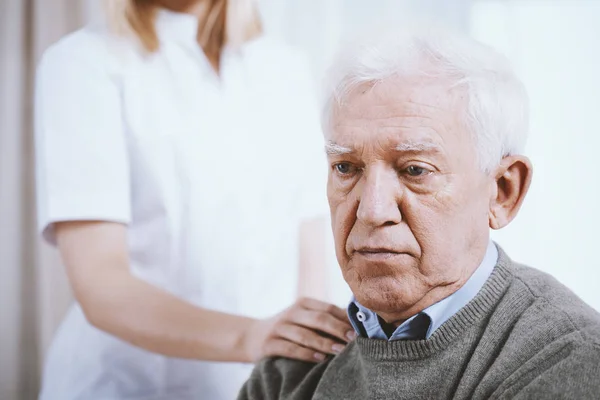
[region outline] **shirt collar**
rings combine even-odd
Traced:
[[[392,334],[389,340],[411,339],[428,338],[445,322],[471,301],[477,294],[491,274],[497,262],[498,256],[498,251],[494,243],[490,241],[482,262],[463,286],[453,294],[427,308],[403,322]],[[380,323],[376,313],[363,306],[353,297],[348,308],[348,313],[352,324],[357,333],[365,332],[369,338],[380,339],[388,339]]]
[[[191,14],[172,11],[164,8],[159,8],[155,23],[158,35],[162,39],[168,39],[180,41],[187,43],[196,43],[199,23],[198,18]]]
[[[491,274],[498,260],[498,252],[496,246],[490,241],[487,248],[486,253],[482,262],[463,286],[453,294],[423,310],[423,313],[427,314],[431,320],[426,337],[427,338],[445,322],[473,299],[483,286]]]
[[[159,8],[155,23],[156,29],[159,39],[169,41],[173,41],[196,50],[200,49],[197,38],[199,26],[199,21],[197,17],[191,14],[172,11],[165,8]],[[240,56],[244,56],[253,48],[262,42],[263,35],[260,35],[244,43],[240,47],[234,48],[230,46],[226,43],[222,50],[222,55]]]

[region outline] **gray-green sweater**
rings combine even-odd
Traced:
[[[392,341],[358,338],[339,355],[319,364],[314,364],[279,358],[265,359],[258,365],[240,393],[238,400],[303,399],[489,399],[600,399],[600,315],[552,277],[537,270],[513,262],[500,250],[499,260],[490,278],[473,300],[445,323],[427,340]]]

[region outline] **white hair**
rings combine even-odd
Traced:
[[[524,87],[511,68],[506,58],[489,47],[455,33],[426,25],[413,27],[403,26],[376,32],[353,41],[343,48],[330,70],[326,82],[326,96],[322,122],[325,135],[329,136],[332,115],[336,107],[343,107],[345,98],[358,86],[379,84],[390,78],[410,79],[418,76],[450,80],[452,87],[466,90],[466,108],[463,122],[473,135],[479,164],[484,171],[489,172],[499,163],[504,156],[522,153],[526,141],[528,128],[528,98]]]

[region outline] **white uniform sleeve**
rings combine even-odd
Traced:
[[[128,223],[131,217],[130,206],[130,188],[128,158],[123,124],[122,105],[117,84],[111,78],[106,55],[94,40],[72,40],[68,38],[46,51],[38,69],[35,90],[35,137],[38,213],[38,226],[44,237],[50,244],[55,244],[52,224],[59,221],[98,220]]]
[[[298,57],[295,70],[296,91],[293,95],[297,98],[298,114],[298,122],[300,129],[301,140],[299,141],[301,160],[299,173],[298,197],[298,215],[301,220],[317,217],[327,216],[329,212],[326,191],[328,169],[324,149],[324,139],[320,123],[320,116],[314,81],[311,75],[309,65],[305,57]]]

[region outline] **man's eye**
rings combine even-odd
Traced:
[[[427,169],[420,167],[416,165],[410,165],[406,170],[409,176],[416,177],[422,176],[428,174],[429,171]]]
[[[342,175],[346,175],[352,173],[354,170],[351,164],[349,163],[339,163],[334,165],[334,167],[338,173]]]

